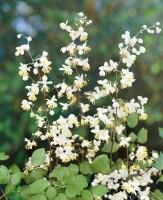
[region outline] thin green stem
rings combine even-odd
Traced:
[[[45,112],[47,121],[47,127],[48,127],[47,131],[50,132],[50,125],[49,121],[48,112],[46,104],[46,96],[44,92],[43,94],[43,99]],[[52,154],[52,149],[50,141],[50,138],[48,138],[49,150],[50,155],[49,156],[49,168],[51,172],[52,170],[52,166],[51,162]],[[41,77],[39,71],[38,74],[39,78],[41,81]]]
[[[46,103],[46,97],[44,93],[44,104],[46,116],[47,119],[48,129],[47,131],[50,132],[50,126],[48,114]],[[48,138],[49,147],[49,151],[50,155],[49,156],[49,166],[51,172],[52,170],[51,162],[52,154],[52,149],[50,141],[50,138]]]
[[[78,90],[77,95],[79,110],[80,108],[80,115],[82,119],[83,114],[81,106],[81,97],[79,89]],[[82,136],[84,139],[84,125],[82,125]],[[76,66],[75,70],[76,68],[76,75],[79,76],[79,74]]]
[[[3,197],[7,200],[9,199],[6,197],[6,194],[12,190],[13,188],[14,187],[10,188],[7,192],[4,193],[1,187],[0,189],[3,195],[0,197],[0,199],[3,199]]]
[[[129,150],[127,145],[126,147],[126,153],[127,159],[126,157],[127,160],[127,164],[129,160]],[[127,138],[127,133],[125,128],[125,135]]]
[[[112,134],[111,138],[111,142],[110,157],[110,167],[112,167],[113,153],[113,147],[116,133],[117,121],[117,106],[116,108],[115,119],[114,128],[114,132]],[[118,95],[118,74],[116,69],[116,91],[114,92],[116,92],[115,96],[115,100],[117,101]]]
[[[112,167],[113,153],[113,148],[116,134],[117,120],[118,119],[117,116],[117,108],[116,106],[115,119],[114,128],[113,132],[111,136],[111,142],[110,157],[110,167]],[[115,71],[116,75],[115,73],[116,78],[115,83],[116,81],[115,96],[115,101],[117,101],[118,97],[118,66],[120,65],[122,58],[120,58],[120,60],[117,66],[116,73]]]

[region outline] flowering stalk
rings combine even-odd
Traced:
[[[25,139],[27,143],[26,148],[31,149],[35,146],[37,146],[36,139],[47,140],[49,147],[49,151],[42,149],[36,149],[26,164],[24,175],[30,174],[33,170],[43,169],[51,171],[49,175],[50,184],[56,188],[65,189],[66,198],[83,197],[85,190],[89,193],[91,199],[108,199],[113,200],[133,198],[137,197],[141,200],[149,200],[151,177],[158,174],[158,170],[154,163],[158,157],[158,153],[153,153],[150,157],[146,147],[142,145],[146,142],[147,130],[142,128],[137,135],[133,132],[129,133],[126,132],[126,127],[135,128],[139,120],[146,120],[148,116],[145,112],[144,106],[148,99],[141,96],[137,96],[138,102],[134,98],[128,101],[119,98],[119,91],[131,87],[135,81],[134,74],[130,70],[136,59],[140,54],[145,53],[146,49],[143,45],[143,40],[138,36],[146,31],[150,34],[161,31],[159,22],[148,28],[145,24],[138,33],[133,38],[127,30],[122,36],[123,42],[118,45],[119,49],[120,59],[119,63],[112,60],[99,67],[99,72],[100,78],[92,91],[83,92],[83,88],[87,85],[88,81],[86,72],[90,70],[89,59],[84,56],[91,50],[87,43],[88,34],[84,28],[92,23],[83,13],[78,13],[72,28],[67,21],[59,26],[70,35],[71,42],[66,46],[61,48],[61,53],[67,53],[70,55],[59,69],[64,74],[62,75],[71,77],[71,83],[66,82],[64,78],[62,82],[55,85],[49,80],[47,75],[51,70],[51,62],[47,60],[48,53],[44,50],[42,55],[35,58],[31,56],[29,42],[33,39],[23,36],[27,39],[27,43],[16,48],[16,56],[22,55],[27,51],[32,59],[32,63],[26,64],[20,64],[19,73],[23,80],[28,82],[30,78],[33,82],[25,87],[28,91],[27,98],[22,101],[21,106],[23,110],[30,111],[30,116],[35,118],[37,130],[33,135],[33,140]],[[61,115],[53,122],[53,117],[57,107],[63,112],[76,105],[80,111],[80,115],[70,114],[66,115]],[[113,154],[122,148],[126,148],[126,158],[122,159],[114,159]],[[110,105],[98,107],[96,102],[103,97],[110,97],[111,101]],[[72,191],[80,179],[82,179],[83,188],[77,189],[75,195]],[[87,181],[84,175],[88,174],[92,177],[91,186],[89,190]],[[84,130],[90,130],[93,139],[89,140],[85,137]],[[115,75],[115,81],[109,81],[108,77],[111,73]],[[80,127],[82,128],[82,133],[74,134],[74,130]],[[91,107],[95,110],[95,114],[91,115],[87,114]],[[60,168],[59,165],[64,166],[64,163],[70,163],[69,168]],[[70,162],[76,162],[80,165],[80,173],[78,176],[79,167],[75,166]],[[43,100],[43,106],[37,102],[39,95]],[[101,195],[95,188],[99,188],[105,191]],[[39,151],[43,158],[36,159]],[[52,89],[56,89],[56,94],[54,91],[50,98],[48,93],[52,93]],[[61,199],[60,192],[57,197]],[[18,35],[19,39],[23,35]],[[98,152],[101,156],[96,156]],[[36,80],[37,75],[40,79]],[[84,100],[83,96],[87,97]],[[110,155],[110,160],[107,156]],[[56,161],[54,165],[53,160]]]

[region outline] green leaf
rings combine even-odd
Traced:
[[[46,196],[48,200],[53,200],[54,198],[54,196],[55,198],[57,194],[57,190],[53,187],[51,186],[47,188],[45,195]]]
[[[29,184],[34,181],[31,180],[30,174],[23,174],[23,177],[22,177],[27,184]]]
[[[69,176],[64,178],[65,183],[68,184],[73,184],[75,181],[75,177],[74,173],[70,172]]]
[[[77,186],[82,188],[82,189],[87,187],[88,185],[87,181],[85,176],[81,175],[78,175],[76,178],[75,183],[79,185]]]
[[[159,127],[159,135],[162,139],[163,137],[163,128]]]
[[[129,147],[129,151],[132,152],[134,152],[137,147],[134,143],[130,143]]]
[[[129,137],[131,138],[130,142],[133,142],[137,140],[137,137],[135,133],[131,132],[128,137]]]
[[[112,143],[110,142],[105,144],[104,144],[103,148],[100,150],[103,152],[110,153],[111,151],[111,147]],[[112,153],[117,152],[119,148],[119,144],[116,142],[114,142],[113,145]]]
[[[76,178],[75,182],[73,184],[67,185],[66,189],[66,193],[67,197],[72,198],[76,197],[76,195],[80,194],[81,191],[88,186],[87,180],[86,180],[85,176],[82,175],[78,175]]]
[[[32,181],[33,181],[43,178],[47,172],[48,171],[42,168],[38,168],[34,170],[30,173],[30,177]]]
[[[11,173],[21,172],[19,168],[16,164],[14,164],[10,166],[9,169]]]
[[[17,192],[13,192],[8,195],[7,196],[9,200],[23,200],[23,199],[19,193]],[[31,200],[31,199],[30,198],[30,200]]]
[[[147,129],[143,128],[142,127],[138,134],[137,139],[138,142],[142,144],[147,142]]]
[[[153,168],[154,167],[158,170],[163,170],[163,154],[161,151],[160,154],[158,158],[156,158],[153,164]]]
[[[68,167],[58,167],[54,169],[53,172],[51,172],[49,176],[50,178],[53,177],[57,177],[58,180],[62,181],[63,180],[70,175],[70,171]]]
[[[87,190],[83,190],[81,194],[81,198],[80,196],[79,200],[93,200],[93,196],[91,192]]]
[[[38,194],[36,195],[35,195],[32,197],[30,197],[30,200],[47,200],[47,199],[44,195]]]
[[[150,198],[150,200],[162,200],[163,198],[163,194],[160,190],[156,189],[155,191],[151,193]]]
[[[5,193],[7,193],[7,194],[15,192],[15,187],[13,185],[9,184],[8,183],[5,187]]]
[[[122,169],[122,165],[124,165],[124,163],[122,159],[118,158],[116,162],[113,167],[115,166],[115,169],[119,170]]]
[[[54,200],[67,200],[67,198],[65,194],[63,193],[59,193],[57,197],[54,198]]]
[[[163,176],[162,174],[158,180],[157,180],[156,184],[160,183],[158,182],[163,182]]]
[[[71,163],[69,166],[69,170],[75,174],[78,174],[79,170],[79,167],[76,165]]]
[[[93,161],[92,164],[93,167],[95,172],[99,173],[108,174],[110,170],[109,163],[108,165],[109,161],[108,156],[104,154],[104,155],[97,156]]]
[[[30,190],[28,185],[24,185],[24,186],[19,187],[19,191],[21,195],[23,198],[23,199],[27,200],[25,199],[30,199]]]
[[[62,187],[63,186],[61,182],[62,181],[52,181],[53,186],[58,187]]]
[[[136,112],[131,114],[127,117],[127,123],[130,128],[133,128],[137,126],[138,122],[138,115]]]
[[[33,166],[38,166],[44,163],[46,159],[46,153],[44,148],[40,148],[40,149],[35,150],[32,155],[31,158],[31,162]]]
[[[95,186],[90,188],[90,192],[91,191],[93,195],[100,196],[102,197],[103,196],[108,192],[108,188],[106,186],[102,185],[97,185]]]
[[[2,165],[0,167],[0,184],[5,184],[9,183],[10,178],[10,174],[8,168]]]
[[[80,193],[82,189],[78,186],[81,186],[77,184],[70,184],[72,185],[68,185],[66,188],[65,192],[67,197],[71,198],[76,197],[79,193],[80,195]]]
[[[31,184],[29,186],[30,194],[36,194],[42,192],[49,186],[49,182],[45,179],[41,179],[37,180]]]
[[[93,174],[94,172],[93,167],[90,163],[86,162],[84,162],[80,164],[80,170],[82,174]]]
[[[10,180],[12,185],[15,186],[20,184],[22,177],[22,172],[17,172],[11,175],[11,180]]]
[[[4,153],[5,152],[0,152],[0,161],[6,160],[10,157]]]

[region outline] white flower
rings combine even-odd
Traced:
[[[147,148],[144,146],[139,146],[136,152],[136,156],[138,161],[143,161],[146,157],[147,159],[148,153],[147,152]]]
[[[116,62],[112,62],[114,61],[110,60],[110,66],[107,61],[106,63],[105,61],[104,65],[99,67],[100,72],[99,73],[100,76],[105,76],[107,72],[108,73],[112,71],[115,71],[117,69],[118,63]]]
[[[33,103],[26,100],[24,100],[20,103],[23,104],[20,106],[24,109],[22,110],[28,110],[26,111],[30,110],[32,104]]]
[[[99,67],[100,71],[99,75],[101,76],[105,76],[105,73],[111,71],[109,67],[109,66],[108,62],[105,62],[104,65]]]
[[[120,105],[119,104],[115,99],[112,99],[113,105],[112,103],[113,108],[119,108]]]
[[[132,139],[129,137],[125,137],[127,138],[121,137],[120,146],[126,147],[124,146],[128,147],[129,145],[129,141]]]
[[[111,85],[113,84],[106,79],[97,81],[98,83],[99,84],[103,87],[101,88],[105,90],[102,90],[103,92],[102,96],[105,96],[110,94],[111,92],[113,94],[115,91],[116,86],[115,85]]]
[[[29,76],[29,73],[27,72],[29,72],[31,67],[27,67],[29,66],[26,64],[24,64],[20,63],[21,66],[19,68],[20,72],[19,70],[19,75],[22,76],[24,81],[28,80]]]
[[[143,25],[142,27],[143,29],[147,29],[147,25]]]
[[[38,130],[39,131],[36,131],[33,135],[37,137],[40,137],[42,134],[42,132]]]
[[[141,104],[142,105],[146,104],[148,100],[148,98],[147,97],[143,98],[142,96],[139,96],[137,97]]]
[[[125,104],[124,108],[126,113],[129,114],[136,112],[139,107],[140,109],[140,107],[139,103],[136,103],[134,98],[130,100],[130,102],[125,103]]]
[[[108,196],[110,200],[125,200],[126,199],[127,200],[127,195],[125,191],[123,192],[119,192],[112,195],[110,193]]]
[[[83,140],[81,144],[82,147],[88,147],[90,144],[90,142],[86,140]]]
[[[152,152],[152,157],[156,159],[157,157],[158,159],[158,153],[154,152]]]
[[[86,81],[84,79],[84,75],[82,74],[83,75],[75,76],[74,85],[79,89],[83,88],[86,84]]]
[[[29,35],[27,38],[28,43],[29,42],[33,40],[32,39]]]
[[[88,53],[90,51],[90,47],[87,46],[86,42],[81,45],[77,45],[78,54],[81,55],[85,54],[83,53]]]
[[[81,60],[80,58],[77,63],[78,63],[79,66],[82,66],[82,69],[85,71],[89,71],[90,69],[89,61],[88,58]]]
[[[27,142],[26,147],[25,145],[26,149],[32,149],[34,147],[32,146],[37,146],[37,143],[33,140],[32,142],[26,138],[25,137],[24,141]]]
[[[28,44],[24,44],[24,45],[19,46],[21,47],[16,47],[16,53],[15,54],[16,56],[23,55],[25,51],[29,51],[29,47],[30,48]]]
[[[141,53],[145,53],[146,49],[142,46],[140,46],[139,51]]]
[[[31,91],[27,93],[28,99],[31,101],[36,101],[37,99],[36,95],[32,92]]]
[[[65,22],[67,23],[62,23],[64,22],[60,23],[60,28],[64,30],[66,29],[68,21]]]
[[[52,117],[55,113],[53,110],[50,110],[49,113]]]
[[[83,27],[80,27],[79,29],[80,37],[80,41],[85,41],[87,39],[88,35],[88,33],[86,31],[85,33]]]
[[[41,84],[42,84],[42,89],[41,87],[42,92],[48,92],[49,91],[49,87],[46,85],[54,83],[51,81],[46,81],[48,80],[47,76],[44,75],[42,78],[42,81],[37,82]]]
[[[123,131],[124,129],[125,131],[125,126],[121,125],[120,126],[116,126],[116,130],[117,134],[121,134]]]
[[[95,133],[95,139],[108,142],[110,137],[109,135],[109,131],[106,129],[101,129],[101,131],[99,125],[96,125],[94,129],[91,130],[92,133]]]
[[[17,38],[21,38],[22,34],[18,34],[17,37]]]
[[[70,161],[72,160],[76,160],[76,159],[78,156],[78,154],[73,152],[74,148],[70,146],[66,146],[66,145],[62,147],[61,146],[56,148],[55,153],[56,153],[56,157],[58,157],[63,161],[61,162],[65,162],[65,163]]]
[[[39,66],[42,67],[42,71],[45,73],[49,73],[51,69],[50,64],[51,66],[51,61],[48,61],[47,57],[48,53],[45,51],[43,51],[42,55],[39,60],[40,60]]]
[[[58,69],[64,71],[64,73],[68,75],[72,75],[73,69],[72,71],[71,66],[67,65],[64,65],[63,63],[62,68]]]
[[[46,99],[47,101],[48,108],[52,109],[56,107],[57,107],[57,103],[56,102],[57,100],[54,94],[51,99]]]
[[[46,118],[38,115],[34,115],[36,116],[36,122],[39,128],[40,126],[40,128],[43,127],[44,123],[45,125],[45,121],[44,118]]]
[[[62,107],[63,112],[64,111],[68,109],[69,105],[68,103],[59,103]]]
[[[128,69],[122,69],[122,79],[120,80],[121,84],[121,86],[123,89],[127,87],[131,87],[133,82],[135,81],[134,76],[134,75],[131,71],[130,73]]]
[[[84,13],[82,12],[80,12],[78,13],[79,17],[83,17],[84,15]]]
[[[38,88],[39,84],[38,83],[34,84],[36,83],[32,83],[31,86],[27,86],[24,88],[26,88],[33,93],[33,94],[38,95],[39,91],[39,86]]]
[[[128,45],[130,41],[130,32],[128,31],[126,31],[124,35],[123,33],[121,37],[123,38],[121,39],[124,39],[126,45]]]
[[[73,41],[78,38],[80,37],[80,41],[85,41],[87,39],[88,35],[85,31],[84,33],[84,28],[83,27],[79,27],[77,31],[73,30],[70,31],[70,36]]]
[[[76,44],[72,43],[71,42],[68,46],[64,47],[61,48],[61,52],[64,53],[67,51],[69,51],[69,54],[72,56],[74,56],[76,52]]]
[[[156,32],[159,33],[161,32],[161,28],[157,27],[156,28]]]
[[[145,187],[147,188],[143,191],[139,191],[139,196],[140,200],[149,200],[149,197],[148,196],[150,192],[150,187]]]
[[[62,23],[64,22],[60,23],[60,28],[69,32],[72,30],[71,26],[67,25],[68,23],[68,21],[65,22],[67,23]]]
[[[120,54],[122,58],[122,62],[125,63],[128,68],[130,68],[133,64],[136,59],[136,55],[134,55],[130,54],[130,53],[126,47],[121,49],[120,50]]]
[[[138,43],[142,44],[143,42],[143,41],[140,37],[138,40]]]
[[[88,110],[89,112],[89,107],[90,105],[89,104],[85,104],[81,103],[81,108],[83,113],[87,112]]]

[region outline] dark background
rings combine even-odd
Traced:
[[[88,28],[89,36],[88,43],[92,49],[89,55],[92,71],[89,75],[91,85],[95,85],[98,78],[98,67],[110,59],[118,60],[118,50],[117,46],[121,41],[121,34],[128,30],[134,35],[139,31],[141,26],[145,24],[152,25],[158,21],[163,22],[163,1],[159,0],[150,0],[146,1],[138,0],[48,0],[30,0],[26,1],[10,0],[0,0],[0,152],[3,151],[10,155],[11,159],[6,163],[9,164],[15,162],[20,166],[24,166],[27,153],[25,149],[24,137],[30,138],[31,134],[35,131],[35,126],[29,117],[29,113],[23,111],[20,107],[21,100],[26,98],[25,84],[18,75],[19,62],[26,62],[27,57],[15,57],[15,47],[19,45],[16,36],[19,33],[32,36],[33,40],[31,44],[32,53],[35,55],[41,54],[43,50],[49,52],[49,58],[53,63],[53,71],[50,76],[55,83],[62,81],[61,73],[57,70],[64,61],[64,57],[60,52],[60,48],[69,43],[68,35],[59,28],[59,23],[64,22],[68,19],[72,23],[77,12],[84,12],[94,23]],[[149,116],[147,122],[141,122],[135,131],[139,130],[142,125],[149,129],[149,136],[147,145],[149,149],[163,150],[163,142],[158,135],[158,126],[163,127],[163,67],[162,63],[163,59],[163,32],[158,35],[152,36],[146,33],[142,36],[147,52],[138,58],[132,69],[135,74],[136,81],[131,89],[124,90],[123,98],[126,99],[136,98],[137,95],[145,96],[149,98],[148,104],[146,109]]]

